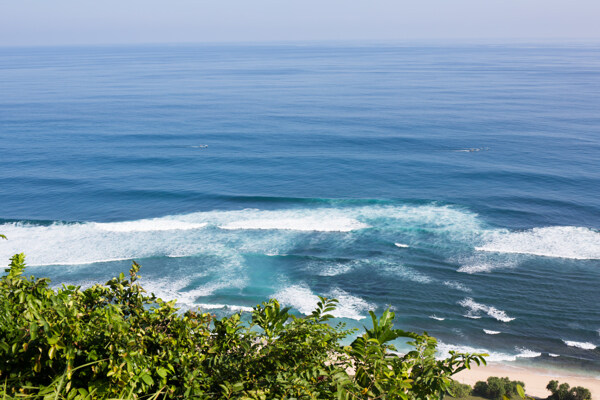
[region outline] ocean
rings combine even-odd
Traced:
[[[26,252],[29,274],[51,277],[54,285],[69,284],[88,286],[127,271],[133,259],[142,264],[142,285],[164,299],[178,299],[181,308],[202,308],[218,315],[247,310],[273,296],[300,315],[310,313],[320,294],[340,300],[335,316],[354,328],[369,324],[368,311],[395,310],[398,327],[437,336],[441,356],[451,350],[488,352],[490,361],[514,362],[581,370],[600,375],[600,45],[503,45],[367,43],[289,43],[285,44],[250,44],[0,48],[0,231],[10,240],[0,242],[0,257],[6,265],[12,253]]]

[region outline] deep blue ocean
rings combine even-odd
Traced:
[[[177,298],[182,308],[200,307],[220,315],[247,309],[273,296],[300,314],[310,312],[319,294],[340,299],[336,315],[351,326],[368,325],[368,310],[395,309],[399,328],[430,332],[440,340],[441,355],[449,350],[488,351],[492,361],[519,362],[580,369],[600,375],[600,45],[556,45],[281,44],[277,45],[214,45],[0,48],[0,231],[10,240],[0,242],[0,257],[6,265],[15,252],[25,252],[32,275],[52,277],[53,284],[70,283],[86,286],[105,281],[128,268],[133,258],[142,265],[142,285],[163,298]]]

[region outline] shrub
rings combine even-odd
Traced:
[[[507,377],[502,378],[496,377],[488,377],[487,381],[479,381],[474,385],[473,394],[479,396],[494,400],[501,400],[505,396],[510,398],[519,394],[518,392],[517,385],[524,387],[524,383],[519,381],[512,381]]]
[[[106,283],[83,290],[75,285],[54,290],[49,287],[49,280],[24,276],[24,254],[14,256],[0,283],[0,365],[1,395],[65,399],[143,398],[256,399],[288,398],[307,399],[437,399],[449,390],[454,373],[469,367],[471,363],[486,363],[482,354],[451,353],[449,358],[440,361],[435,358],[437,340],[429,335],[402,331],[393,327],[394,313],[387,309],[379,319],[371,312],[372,328],[368,329],[349,346],[342,347],[339,342],[351,332],[342,324],[332,327],[330,323],[337,301],[322,297],[312,314],[302,318],[292,315],[274,299],[255,306],[248,322],[239,313],[220,319],[209,314],[192,311],[180,312],[173,301],[165,301],[146,293],[137,282],[140,266],[134,262],[127,278],[123,273]],[[391,341],[399,338],[410,338],[413,350],[404,355],[397,355]]]
[[[448,393],[451,397],[462,399],[460,398],[465,398],[470,395],[472,391],[472,387],[471,386],[467,384],[463,384],[454,380],[450,383],[450,384],[448,388]]]
[[[551,400],[591,400],[591,392],[586,388],[579,386],[571,388],[568,383],[563,383],[559,385],[559,381],[553,380],[548,383],[547,388],[552,394],[546,399]]]

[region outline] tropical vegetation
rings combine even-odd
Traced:
[[[496,400],[501,400],[505,397],[511,398],[518,395],[518,387],[524,387],[525,385],[523,382],[510,380],[508,377],[501,378],[491,376],[493,377],[488,377],[487,381],[479,381],[474,385],[473,392],[474,395],[483,397],[487,399]]]
[[[567,383],[558,384],[560,383],[556,380],[551,380],[548,384],[546,388],[552,393],[548,398],[548,400],[591,400],[591,393],[589,389],[580,386],[574,387],[569,387],[571,386]]]
[[[449,391],[453,375],[473,364],[485,364],[484,355],[451,352],[449,358],[436,359],[436,339],[425,333],[418,334],[394,328],[394,312],[386,310],[379,318],[371,311],[371,326],[345,347],[341,340],[357,333],[341,323],[335,324],[331,314],[338,301],[322,297],[310,316],[296,316],[274,299],[258,304],[247,317],[238,313],[219,319],[210,314],[192,310],[180,311],[174,301],[166,301],[146,292],[138,283],[140,266],[134,262],[127,276],[123,273],[104,284],[85,288],[69,285],[53,290],[48,279],[25,275],[25,255],[16,254],[0,280],[0,398],[91,399],[132,398],[262,399],[439,399]],[[413,349],[405,354],[398,354],[392,342],[407,339]]]

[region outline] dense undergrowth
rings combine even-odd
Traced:
[[[19,254],[14,256],[0,283],[0,398],[96,399],[125,398],[268,399],[439,399],[450,390],[451,376],[475,363],[485,363],[483,354],[451,353],[447,359],[439,360],[435,357],[437,340],[429,335],[407,332],[393,327],[394,313],[387,310],[378,319],[371,311],[372,327],[368,328],[348,346],[341,346],[342,339],[355,332],[342,324],[330,325],[337,300],[322,298],[310,316],[296,317],[274,299],[256,306],[246,321],[239,313],[218,320],[211,314],[192,311],[179,312],[174,301],[165,301],[145,292],[137,282],[140,266],[134,262],[128,276],[122,274],[103,285],[95,285],[84,290],[73,285],[52,290],[47,279],[24,276],[25,256]],[[400,338],[409,339],[413,350],[403,355],[397,354],[391,342]]]

